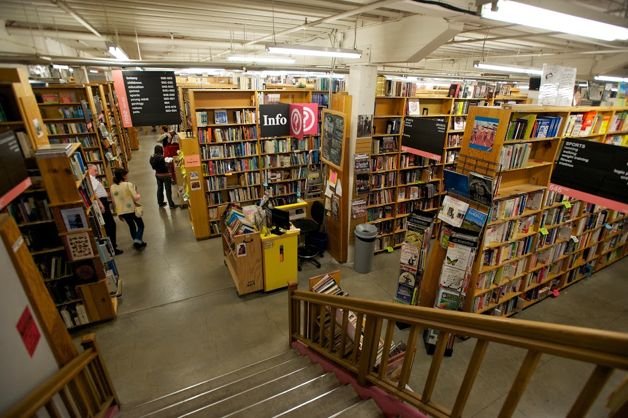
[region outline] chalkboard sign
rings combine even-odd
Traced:
[[[175,75],[173,71],[125,71],[123,74],[125,87],[132,120],[134,126],[147,126],[177,124],[181,123]]]
[[[577,139],[570,139],[564,141],[552,174],[550,189],[584,201],[605,206],[609,208],[626,212],[628,211],[628,148],[619,146]]]
[[[343,156],[343,149],[345,134],[345,125],[344,114],[340,112],[328,110],[323,110],[322,115],[322,160],[327,164],[339,170],[342,170]]]
[[[426,117],[406,117],[404,121],[404,129],[402,139],[402,151],[414,154],[438,161],[440,161],[442,156],[445,141],[447,126],[447,118],[437,117],[430,118]]]

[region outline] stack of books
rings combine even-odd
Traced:
[[[248,234],[257,232],[255,226],[249,221],[241,210],[234,208],[230,208],[225,214],[225,224],[228,229],[232,235]]]

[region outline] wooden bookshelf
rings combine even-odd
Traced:
[[[117,299],[121,285],[113,254],[113,248],[104,234],[103,223],[89,178],[85,173],[87,161],[79,143],[71,143],[66,150],[53,146],[43,146],[35,153],[45,191],[38,192],[41,196],[24,195],[11,210],[18,219],[28,216],[30,222],[22,222],[22,231],[36,263],[42,274],[45,284],[67,327],[71,329],[116,317]],[[41,229],[34,235],[30,228],[39,228],[38,219],[48,229]],[[37,210],[31,212],[19,206],[34,206]]]
[[[98,95],[94,96],[92,88],[88,85],[57,85],[53,86],[33,88],[51,144],[72,143],[79,143],[84,147],[82,151],[86,159],[86,163],[94,164],[97,168],[99,176],[105,187],[109,187],[111,183],[111,168],[107,154],[108,149],[104,147],[98,120],[102,107],[102,103]]]
[[[519,105],[502,107],[475,107],[469,110],[469,124],[465,131],[456,171],[465,174],[475,171],[496,178],[498,186],[476,255],[464,305],[464,311],[495,315],[510,316],[550,296],[553,291],[563,289],[614,262],[626,255],[628,234],[626,215],[553,192],[548,189],[553,166],[561,141],[569,137],[619,144],[611,133],[628,126],[627,108],[583,108]],[[470,146],[474,123],[477,117],[494,119],[498,124],[491,150],[483,151]],[[593,126],[577,130],[572,127],[576,119],[585,119],[586,114]],[[473,159],[488,162],[482,172],[472,165]],[[520,146],[518,153],[508,154],[516,157],[506,158],[508,147]],[[546,123],[549,131],[543,131],[539,126]],[[439,279],[433,274],[430,281]]]

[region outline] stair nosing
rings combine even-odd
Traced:
[[[350,410],[360,405],[364,402],[366,402],[369,400],[363,400],[361,399],[360,401],[353,404],[342,410],[337,412],[329,417],[327,418],[334,418],[338,417],[345,412]]]
[[[208,390],[163,407],[146,413],[140,416],[140,418],[148,417],[186,403],[190,401],[206,395],[220,389],[222,389],[233,384],[239,383],[258,375],[278,367],[303,358],[304,357],[297,357],[278,364],[271,367],[243,377]],[[295,370],[281,376],[271,381],[273,381],[287,376],[311,366],[312,364],[310,363],[301,368]],[[224,399],[222,399],[212,404],[221,402]],[[254,389],[268,382],[262,384],[251,389]],[[239,393],[244,393],[250,389],[245,391]],[[224,398],[225,400],[230,398]]]
[[[210,382],[239,372],[246,369],[285,355],[293,351],[289,350],[282,353],[259,361],[242,367],[237,369],[209,379],[202,381],[181,389],[175,391],[150,400],[133,406],[129,409],[134,409],[139,408],[175,395],[199,386]],[[285,363],[279,363],[284,365]]]
[[[288,376],[292,375],[313,366],[313,364],[309,364],[304,367],[290,372],[286,374],[255,386],[238,393],[225,398],[223,398],[212,403],[196,409],[179,416],[179,418],[186,417],[206,409],[213,406],[229,400],[233,398],[252,391],[269,384],[269,383],[273,383]]]
[[[338,390],[339,390],[346,386],[344,385],[339,384],[339,385],[332,389],[309,400],[291,408],[278,414],[273,416],[273,418],[277,418],[294,411],[302,407],[318,400]]]
[[[326,377],[330,375],[329,373],[324,373],[322,374],[295,386],[283,391],[268,397],[260,401],[254,403],[238,410],[230,413],[221,417],[221,418],[225,418],[229,417],[263,403],[269,400],[274,399],[285,394],[290,392],[296,389],[312,383],[318,380]]]

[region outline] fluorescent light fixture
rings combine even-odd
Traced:
[[[90,69],[89,72],[95,74],[99,73],[99,71],[94,69]]]
[[[474,67],[479,69],[495,71],[524,74],[539,75],[543,74],[541,69],[529,68],[516,67],[504,65],[498,65],[482,63],[475,63]]]
[[[56,69],[68,70],[71,68],[67,65],[61,65],[53,64],[53,68]]]
[[[596,76],[593,78],[597,81],[616,82],[628,82],[628,78],[626,78],[615,76],[610,76],[598,75],[600,76]]]
[[[226,72],[226,70],[222,68],[186,68],[182,69],[179,69],[174,72],[177,74],[221,74]]]
[[[119,47],[115,45],[109,45],[108,48],[108,52],[118,60],[123,61],[127,61],[130,59],[129,58],[125,52]]]
[[[285,55],[310,56],[323,57],[330,57],[354,59],[361,58],[362,52],[358,50],[352,49],[317,47],[293,45],[279,46],[281,45],[267,45],[266,48],[267,52]]]
[[[231,62],[248,63],[255,63],[278,64],[294,64],[295,60],[291,58],[280,57],[264,56],[260,56],[253,55],[249,56],[230,56],[226,59]]]
[[[551,31],[556,31],[574,35],[609,41],[620,40],[628,40],[628,28],[627,28],[550,10],[513,1],[499,0],[494,8],[492,3],[484,4],[481,9],[481,17]]]

